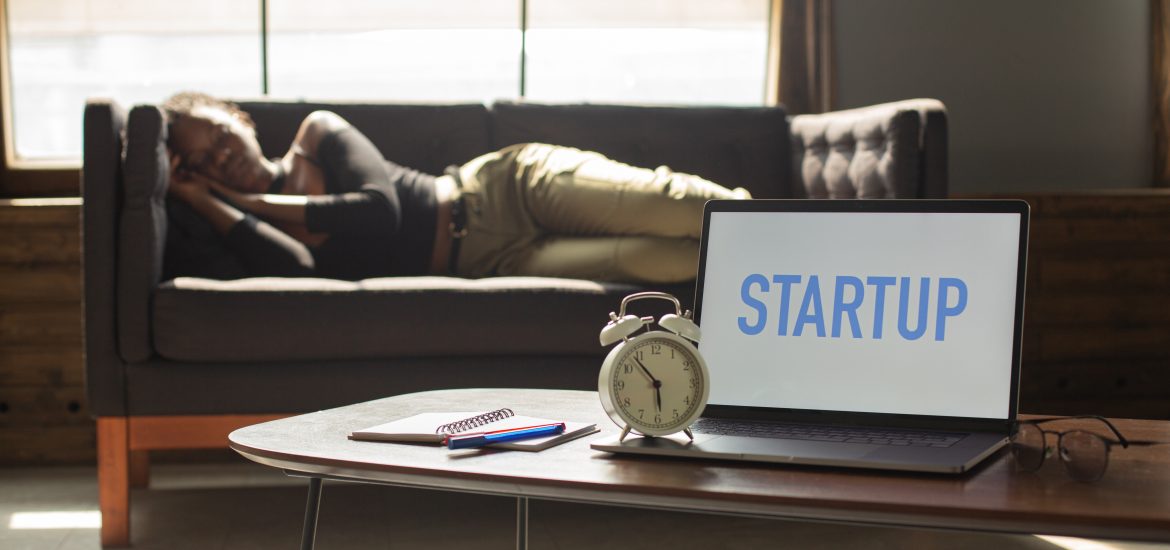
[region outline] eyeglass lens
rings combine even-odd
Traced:
[[[1108,446],[1102,438],[1089,432],[1075,430],[1063,433],[1060,442],[1060,456],[1070,476],[1080,481],[1094,481],[1102,477],[1108,464]]]
[[[1011,442],[1011,449],[1019,468],[1025,471],[1033,471],[1041,467],[1045,457],[1045,448],[1044,435],[1040,428],[1032,424],[1021,424]]]

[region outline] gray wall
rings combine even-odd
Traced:
[[[948,107],[950,146],[950,188],[952,193],[981,193],[1137,187],[1152,185],[1153,142],[1150,65],[1150,9],[1148,0],[834,0],[833,7],[838,109],[915,97],[932,97],[942,100]]]

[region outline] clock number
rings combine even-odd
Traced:
[[[675,357],[675,351],[673,347],[671,349],[670,347],[671,357],[669,358],[674,359]]]
[[[688,379],[688,382],[689,388],[694,389],[696,386],[696,381],[692,378],[693,379]]]
[[[679,417],[679,413],[677,409],[673,409],[673,415],[674,419],[678,419]]]
[[[615,388],[620,391],[624,390],[625,384],[624,380],[619,380],[615,382]]]
[[[690,396],[688,395],[686,396],[684,396],[684,404],[689,405],[690,405]]]
[[[685,371],[689,371],[693,366],[693,362],[690,360],[684,360],[683,365],[684,365],[683,370]]]
[[[638,350],[634,353],[635,357],[639,360],[644,360],[645,358],[644,354],[645,350],[643,349],[639,349],[641,350]]]
[[[660,355],[662,346],[659,344],[651,344],[651,355]]]
[[[623,366],[623,373],[625,374],[629,374],[631,373],[633,368],[631,364],[627,363],[623,363],[622,368]]]
[[[644,418],[644,414],[645,410],[644,409],[640,409],[638,410],[639,414],[639,418],[642,419]]]
[[[627,407],[630,406],[631,402],[629,397],[624,397],[623,400],[623,405]]]
[[[654,423],[657,424],[661,423],[662,422],[661,417],[661,415],[657,414],[654,417]]]

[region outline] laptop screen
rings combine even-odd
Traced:
[[[884,211],[904,202],[857,210],[824,203],[860,201],[765,201],[787,209],[782,203],[813,202],[812,211],[719,211],[708,206],[696,311],[703,332],[699,346],[711,375],[710,405],[996,419],[1013,417],[1018,349],[1018,308],[1022,307],[1022,255],[1026,206],[1013,205],[1016,212]],[[922,205],[944,203],[917,201],[910,209],[930,210]]]

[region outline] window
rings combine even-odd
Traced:
[[[401,101],[486,101],[517,95],[521,38],[519,4],[514,0],[468,0],[432,2],[413,0],[331,0],[324,2],[309,0],[269,0],[269,95],[280,98],[296,98]]]
[[[254,4],[225,0],[190,2],[139,0],[7,0],[7,13],[10,104],[6,113],[14,158],[21,160],[79,160],[81,147],[81,115],[87,97],[111,97],[128,106],[139,102],[156,102],[177,90],[195,88],[223,96],[255,96],[260,90],[259,8]]]
[[[760,105],[764,103],[768,32],[769,2],[756,0],[725,0],[717,2],[688,0],[528,0],[526,97],[543,101],[574,101]]]
[[[86,97],[112,97],[124,105],[160,101],[175,91],[191,89],[229,97],[270,97],[284,99],[453,102],[525,97],[540,101],[571,101],[763,105],[770,0],[449,0],[437,3],[408,0],[275,0],[244,2],[235,0],[4,0],[9,96],[5,106],[11,158],[16,161],[79,160],[81,148],[80,118]]]

